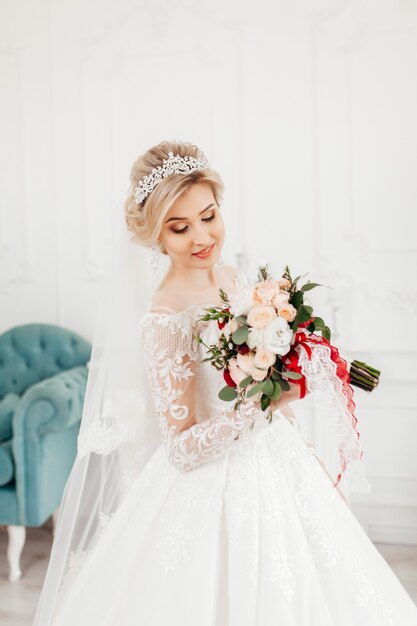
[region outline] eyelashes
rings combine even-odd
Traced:
[[[188,228],[188,226],[185,226],[183,229],[177,230],[172,229],[174,233],[181,234],[185,233]],[[211,217],[207,218],[203,218],[202,222],[203,221],[208,222],[212,221],[215,217],[215,215],[214,213]]]

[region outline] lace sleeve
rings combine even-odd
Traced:
[[[254,408],[254,404],[241,405],[237,411],[229,409],[209,418],[197,420],[196,413],[196,379],[198,368],[198,343],[193,335],[195,322],[187,313],[165,314],[156,314],[151,312],[144,328],[144,344],[147,360],[147,368],[152,394],[159,420],[160,431],[164,442],[169,462],[183,470],[190,470],[220,455],[234,444],[241,433],[252,425],[259,411]]]

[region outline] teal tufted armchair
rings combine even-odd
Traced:
[[[55,520],[64,488],[76,455],[78,432],[81,418],[87,379],[87,363],[91,355],[91,344],[83,338],[67,329],[49,324],[33,323],[12,328],[0,336],[0,525],[7,526],[9,540],[7,553],[9,564],[9,580],[17,580],[21,577],[20,558],[26,535],[25,526],[40,526],[52,515]]]

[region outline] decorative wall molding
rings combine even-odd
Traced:
[[[0,119],[8,122],[2,124],[0,147],[1,184],[0,189],[0,294],[10,296],[20,285],[32,283],[35,279],[33,255],[29,232],[32,220],[30,218],[27,208],[30,197],[30,189],[26,174],[25,151],[25,119],[22,104],[23,65],[26,58],[19,47],[3,46],[0,50]]]
[[[368,535],[374,542],[393,543],[415,545],[417,541],[417,506],[415,498],[417,491],[417,477],[380,475],[376,476],[370,475],[369,480],[372,486],[372,492],[365,497],[360,494],[355,494],[355,499],[352,505],[352,510],[365,529]]]

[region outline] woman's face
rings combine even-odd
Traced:
[[[216,202],[209,184],[204,181],[193,185],[179,198],[174,203],[165,217],[158,241],[162,242],[174,265],[181,269],[192,268],[205,268],[213,266],[216,262],[222,249],[225,235],[224,224],[219,207]],[[213,245],[212,252],[206,258],[195,256],[196,253]]]

